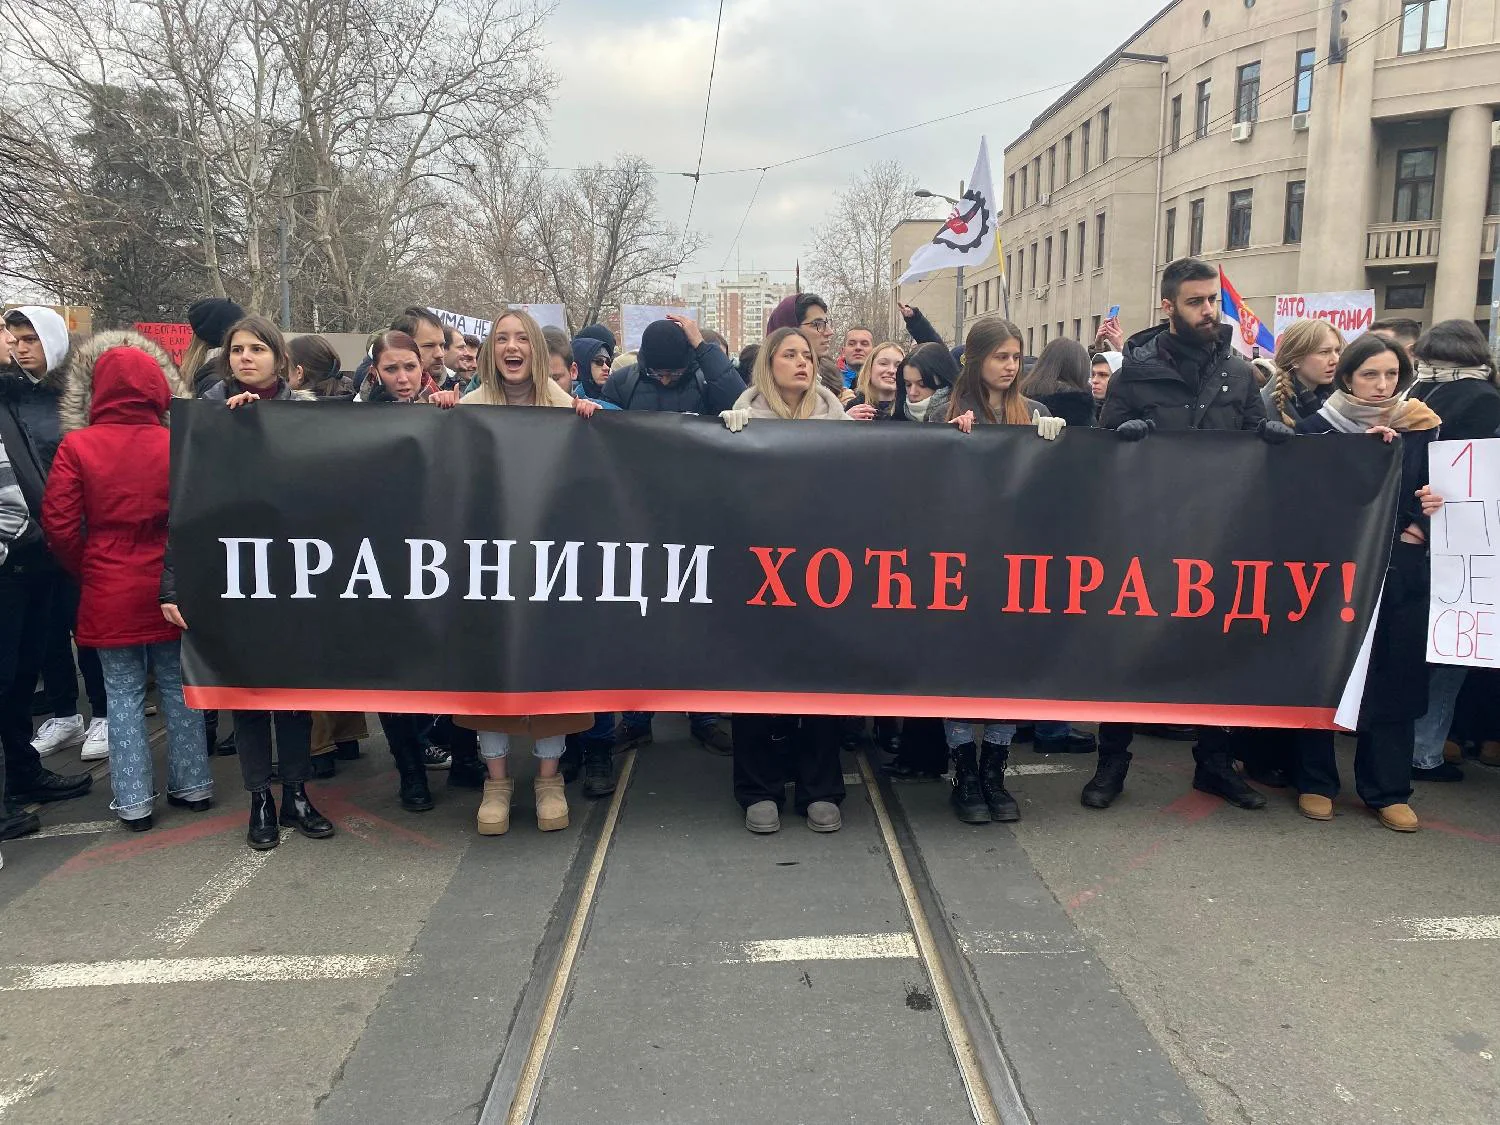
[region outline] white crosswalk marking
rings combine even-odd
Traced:
[[[0,967],[0,992],[149,984],[171,984],[234,981],[239,982],[267,982],[333,980],[370,977],[394,970],[400,959],[392,956],[287,956],[267,955],[148,959]]]
[[[1500,915],[1481,916],[1425,917],[1396,919],[1396,924],[1407,930],[1408,934],[1396,940],[1409,941],[1500,940]]]

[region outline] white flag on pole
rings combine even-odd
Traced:
[[[907,268],[898,281],[898,285],[942,269],[960,267],[977,267],[987,262],[994,251],[998,238],[996,201],[994,197],[986,138],[981,138],[980,148],[972,176],[960,202],[931,241],[914,252]]]

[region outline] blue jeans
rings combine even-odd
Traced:
[[[632,730],[637,731],[650,730],[655,712],[623,712],[622,718],[625,725]],[[689,713],[690,729],[695,732],[713,728],[721,718],[718,714],[708,713]]]
[[[1016,723],[1002,721],[944,720],[945,737],[950,751],[973,741],[972,727],[980,724],[983,728],[983,742],[988,745],[1009,746],[1016,734]]]
[[[1469,670],[1466,666],[1432,664],[1428,666],[1429,682],[1429,706],[1426,714],[1416,721],[1413,754],[1413,765],[1422,768],[1434,768],[1443,762],[1443,748],[1451,727],[1457,699]]]
[[[187,707],[183,699],[179,641],[98,649],[109,706],[109,759],[114,800],[111,807],[124,820],[138,819],[152,814],[155,795],[152,754],[147,732],[144,705],[148,665],[154,671],[167,730],[168,770],[168,794],[190,801],[211,797],[213,784],[207,754],[202,713]]]

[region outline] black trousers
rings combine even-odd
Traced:
[[[236,711],[232,712],[237,753],[245,788],[252,792],[269,787],[272,770],[273,728],[278,773],[283,783],[301,783],[309,779],[312,726],[311,712],[302,711]]]
[[[60,572],[55,575],[52,587],[48,629],[41,671],[41,676],[48,701],[54,716],[65,717],[79,714],[78,673],[82,674],[92,719],[107,719],[107,699],[99,657],[94,649],[79,644],[75,669],[73,634],[76,629],[80,592],[78,585],[67,574]]]
[[[43,768],[40,757],[30,743],[33,733],[31,706],[46,643],[52,584],[56,575],[49,570],[28,571],[9,564],[0,568],[0,739],[4,753],[8,792],[22,781],[30,781]]]
[[[752,715],[736,714],[733,760],[734,794],[743,809],[767,799],[782,808],[785,800],[785,783],[794,782],[794,809],[803,814],[811,803],[822,800],[840,804],[845,796],[840,748],[840,721],[837,717]]]
[[[399,759],[403,753],[419,759],[423,748],[422,735],[431,722],[431,716],[400,713],[379,713],[378,716],[391,753]]]
[[[1410,773],[1414,738],[1414,720],[1371,723],[1357,734],[1355,762],[1355,785],[1357,794],[1367,806],[1377,809],[1391,805],[1408,803],[1413,792]],[[1297,733],[1300,752],[1298,787],[1300,792],[1318,794],[1333,799],[1340,792],[1340,780],[1334,750],[1334,734],[1329,731],[1301,731]]]
[[[1098,734],[1098,752],[1101,757],[1127,754],[1133,740],[1134,726],[1130,723],[1100,722]]]

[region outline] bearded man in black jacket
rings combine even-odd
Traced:
[[[1219,320],[1221,288],[1218,269],[1201,259],[1184,258],[1167,265],[1161,280],[1161,310],[1167,322],[1137,334],[1124,343],[1124,363],[1112,379],[1100,417],[1099,428],[1112,429],[1124,440],[1137,442],[1155,430],[1233,430],[1257,432],[1267,443],[1278,444],[1292,437],[1294,432],[1278,420],[1267,418],[1252,365],[1232,351],[1233,328]],[[1265,807],[1265,796],[1247,784],[1234,768],[1234,731],[1220,727],[1200,727],[1195,747],[1194,787],[1248,810]],[[1103,723],[1100,728],[1098,769],[1080,796],[1086,807],[1107,808],[1120,793],[1129,767],[1132,724]]]

